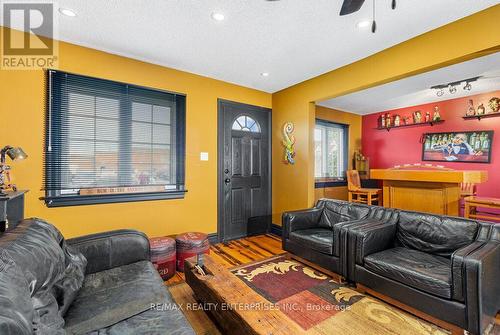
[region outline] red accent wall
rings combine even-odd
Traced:
[[[478,120],[465,120],[461,117],[466,113],[468,99],[473,99],[475,108],[482,102],[488,111],[488,100],[492,97],[500,97],[500,90],[494,92],[421,105],[386,111],[392,115],[411,115],[413,111],[421,110],[424,118],[427,111],[432,115],[434,106],[439,106],[441,117],[446,122],[433,126],[417,126],[405,128],[387,130],[376,130],[378,118],[382,112],[363,116],[362,121],[362,149],[364,155],[370,158],[370,168],[389,168],[399,164],[428,163],[435,165],[440,165],[459,170],[488,170],[488,182],[478,185],[478,196],[484,196],[500,198],[500,116]],[[439,162],[421,162],[422,149],[421,137],[424,133],[439,132],[476,131],[479,130],[495,130],[492,145],[492,158],[490,164],[474,163]]]

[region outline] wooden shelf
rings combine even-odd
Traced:
[[[481,120],[483,118],[487,118],[500,116],[500,112],[495,112],[497,113],[492,113],[480,115],[463,116],[463,117],[464,120],[475,119]]]
[[[433,121],[427,122],[415,123],[397,126],[385,127],[380,127],[374,128],[380,130],[385,130],[389,131],[392,129],[403,128],[415,126],[429,126],[427,125],[434,126],[435,124],[439,124],[444,122],[444,120],[441,120],[437,121]]]

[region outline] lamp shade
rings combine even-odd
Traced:
[[[27,158],[28,156],[23,150],[21,147],[16,147],[18,148],[11,148],[6,151],[6,154],[13,160],[22,160]]]

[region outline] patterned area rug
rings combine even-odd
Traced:
[[[360,293],[346,286],[340,285],[333,281],[331,277],[316,271],[296,261],[280,256],[238,268],[231,271],[247,285],[275,306],[291,320],[301,327],[305,334],[413,334],[430,334],[434,335],[449,334],[449,332],[372,297]]]

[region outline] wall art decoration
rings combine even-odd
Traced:
[[[494,132],[490,130],[482,131],[470,131],[446,133],[432,133],[424,134],[423,140],[422,161],[428,161],[466,162],[473,163],[490,163],[491,159],[491,152],[493,136]]]
[[[475,110],[473,101],[474,100],[470,99],[468,101],[467,111],[466,112],[466,116],[472,116],[476,114],[476,110]]]
[[[421,123],[422,121],[422,115],[421,111],[417,111],[413,112],[413,115],[414,123]]]
[[[496,113],[500,112],[500,98],[496,97],[494,97],[489,100],[488,104],[491,113]]]
[[[294,124],[291,122],[286,122],[283,126],[282,130],[283,134],[283,138],[282,143],[284,147],[284,162],[287,164],[291,164],[292,166],[295,162],[295,157],[296,153],[294,148],[295,142],[295,138],[293,134],[292,134],[294,130]]]

